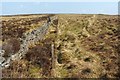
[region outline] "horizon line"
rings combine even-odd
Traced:
[[[51,14],[57,14],[55,15],[64,14],[69,14],[73,15],[71,14],[75,15],[73,14],[80,15],[116,15],[114,16],[120,15],[120,14],[106,14],[102,13],[104,14],[98,13],[93,14],[95,13],[88,13],[90,14],[84,13],[38,13],[32,14],[26,13],[24,14],[0,14],[0,16],[4,16],[2,17],[9,16],[25,16],[34,15],[38,15]]]

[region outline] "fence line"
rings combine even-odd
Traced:
[[[14,60],[19,60],[20,59],[27,53],[29,45],[32,43],[34,44],[36,42],[43,39],[48,30],[49,26],[51,22],[49,22],[45,23],[42,27],[39,27],[30,32],[25,33],[23,36],[25,38],[21,39],[22,44],[20,45],[20,49],[16,54],[12,55],[6,60],[5,60],[3,56],[2,58],[2,54],[5,54],[1,52],[5,52],[2,50],[0,50],[0,56],[1,54],[0,59],[0,67],[5,68],[10,66],[10,62]]]

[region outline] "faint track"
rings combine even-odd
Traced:
[[[88,19],[88,26],[83,28],[84,35],[85,34],[88,36],[86,37],[90,37],[89,31],[86,29],[92,27],[94,23],[96,20],[96,15],[94,15]]]

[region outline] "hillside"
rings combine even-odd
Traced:
[[[43,39],[29,45],[29,49],[26,54],[21,58],[23,59],[12,61],[10,64],[10,66],[2,70],[2,74],[4,78],[8,77],[13,78],[25,78],[29,77],[34,78],[53,77],[66,78],[98,78],[118,78],[120,74],[119,71],[120,63],[119,59],[120,47],[119,36],[120,38],[119,23],[118,16],[112,15],[93,15],[85,14],[87,15],[73,14],[59,14],[55,15],[51,14],[50,15],[44,14],[44,15],[40,14],[42,15],[31,15],[7,16],[3,16],[2,19],[2,40],[1,38],[2,46],[6,53],[2,56],[6,58],[6,59],[11,55],[10,53],[14,54],[18,52],[20,48],[21,43],[20,40],[24,38],[24,34],[28,32],[31,32],[46,23],[47,21],[48,15],[51,19],[55,18],[51,23],[49,27],[49,29]]]

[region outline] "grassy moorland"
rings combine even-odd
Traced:
[[[119,72],[120,63],[119,62],[120,45],[119,38],[120,31],[119,31],[118,16],[112,15],[93,15],[85,14],[87,15],[73,14],[67,14],[49,15],[45,14],[47,15],[31,15],[7,16],[3,16],[2,19],[2,34],[3,36],[1,40],[3,44],[3,47],[6,51],[4,57],[8,57],[9,52],[10,53],[11,49],[16,53],[20,48],[19,49],[20,44],[19,39],[22,38],[23,34],[34,29],[43,25],[46,21],[48,16],[53,17],[57,17],[58,20],[57,20],[50,25],[50,28],[44,39],[41,41],[36,42],[35,44],[31,44],[27,53],[21,60],[15,61],[12,62],[9,68],[3,69],[3,77],[14,77],[25,78],[30,77],[35,78],[52,77],[67,78],[65,77],[84,78],[114,78],[119,77],[120,73]],[[52,51],[51,47],[52,43],[55,43],[55,63],[54,67],[53,69],[52,55]],[[13,45],[12,48],[9,48],[10,45]]]

